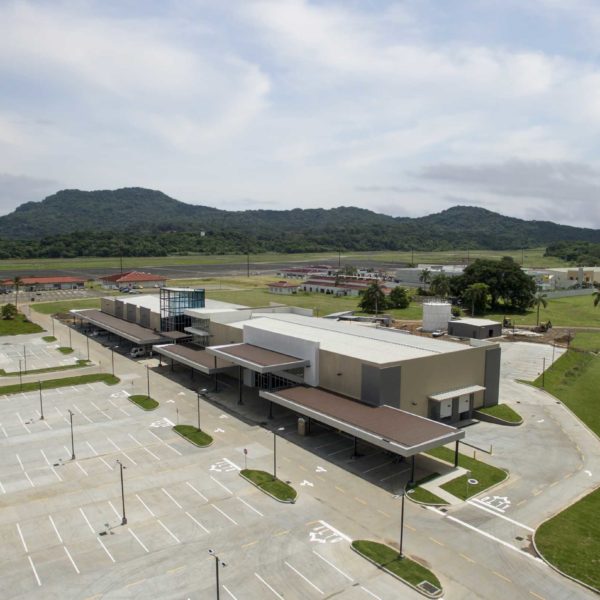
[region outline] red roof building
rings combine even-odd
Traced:
[[[83,287],[85,283],[85,279],[68,276],[47,276],[45,277],[21,277],[20,289],[27,291],[31,291],[41,289],[70,289]],[[1,282],[2,287],[9,288],[14,288],[14,279],[6,279]]]
[[[270,293],[281,294],[295,294],[298,290],[299,284],[287,282],[288,281],[280,281],[276,282],[272,282],[267,284]]]
[[[166,277],[149,273],[134,271],[129,271],[100,277],[99,279],[104,286],[111,287],[115,286],[120,287],[131,287],[144,284],[158,285],[160,287],[164,286],[167,279]]]

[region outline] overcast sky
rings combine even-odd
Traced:
[[[165,0],[0,0],[0,214],[64,188],[101,189],[136,186],[158,189],[180,200],[227,209],[358,206],[393,215],[421,216],[459,204],[482,206],[509,215],[600,228],[600,3],[596,0]]]

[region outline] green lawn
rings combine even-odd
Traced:
[[[213,442],[213,437],[191,425],[177,425],[172,428],[196,446],[205,447],[209,445]]]
[[[119,378],[109,374],[98,373],[93,374],[46,380],[41,380],[41,385],[42,389],[52,389],[62,387],[82,385],[88,383],[103,382],[108,385],[114,385],[120,382]],[[21,392],[36,391],[39,389],[39,382],[26,382],[21,385],[16,384],[5,386],[0,386],[0,395],[12,394]]]
[[[45,336],[42,338],[45,342],[49,343],[57,341],[57,338],[54,336]]]
[[[366,540],[354,540],[352,543],[353,548],[376,563],[392,572],[405,581],[415,586],[419,585],[422,581],[427,581],[441,590],[441,584],[437,577],[430,571],[422,565],[407,557],[400,558],[398,551],[384,544]]]
[[[600,436],[600,398],[598,394],[600,387],[600,357],[588,353],[569,351],[564,354],[546,371],[544,379],[546,391],[558,398],[596,433]],[[532,383],[537,387],[542,388],[542,379],[541,375]]]
[[[14,319],[0,319],[0,336],[36,333],[44,331],[42,327],[28,320],[22,313],[18,313]]]
[[[67,365],[52,367],[23,371],[19,374],[19,371],[7,372],[4,369],[0,369],[0,376],[16,376],[20,374],[27,375],[52,372],[61,371],[84,367],[89,365],[90,361],[83,359],[78,359],[75,364],[71,365]]]
[[[600,352],[600,332],[578,331],[570,344],[571,348],[583,351],[592,352]]]
[[[480,408],[476,411],[501,419],[510,423],[519,423],[523,420],[521,416],[514,410],[506,404],[498,404],[498,405],[485,408]]]
[[[31,309],[42,314],[47,314],[66,313],[73,309],[100,308],[100,298],[89,298],[85,299],[68,300],[53,302],[37,303],[30,305]]]
[[[467,469],[470,473],[467,475],[462,475],[439,487],[461,499],[465,500],[482,492],[492,486],[502,481],[508,477],[508,472],[478,460],[472,458],[463,454],[459,454],[458,466]],[[426,451],[426,454],[453,464],[454,460],[454,451],[444,447],[441,447]],[[469,484],[468,479],[477,480],[478,484]]]
[[[295,489],[279,479],[274,479],[272,474],[259,470],[243,469],[240,474],[254,483],[261,489],[269,493],[278,499],[287,502],[295,500],[297,496]]]
[[[539,550],[546,559],[567,574],[578,579],[600,591],[600,521],[597,517],[600,513],[600,487],[596,490],[540,526],[535,533],[535,541]]]
[[[363,260],[376,260],[388,262],[403,262],[453,264],[463,264],[476,258],[500,259],[504,256],[512,256],[519,264],[523,260],[525,266],[539,267],[558,266],[568,266],[565,262],[555,257],[544,257],[545,247],[521,250],[502,250],[498,251],[462,250],[435,252],[404,251],[400,252],[387,251],[377,252],[343,252],[341,256],[344,264],[351,263],[352,259]],[[119,257],[87,257],[68,259],[61,258],[51,259],[24,259],[20,260],[10,259],[0,261],[0,270],[20,270],[25,274],[31,271],[46,270],[64,270],[102,268],[120,268]],[[156,257],[126,257],[123,266],[124,270],[167,266],[203,264],[246,264],[247,256],[243,255],[195,255]],[[270,253],[250,255],[250,270],[256,264],[267,262],[286,262],[290,264],[305,261],[316,263],[326,262],[335,265],[338,261],[338,252],[322,252],[320,253],[285,254]]]
[[[594,307],[591,294],[587,296],[582,296],[548,299],[547,308],[540,307],[540,322],[546,322],[550,320],[554,326],[569,327],[600,327],[600,308]],[[517,327],[521,325],[536,325],[537,309],[532,309],[524,314],[510,314],[499,312],[486,313],[485,317],[494,320],[501,321],[506,315]]]
[[[429,475],[419,480],[412,486],[409,484],[406,492],[411,499],[424,504],[441,505],[445,505],[448,503],[428,490],[421,487],[424,484],[440,476],[440,474],[436,472]]]
[[[74,352],[73,348],[69,347],[58,347],[57,350],[61,353],[66,355]]]
[[[160,405],[157,401],[146,395],[132,395],[128,397],[129,400],[143,409],[149,411],[156,409]]]

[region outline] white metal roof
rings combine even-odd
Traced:
[[[142,307],[147,308],[158,313],[159,309],[159,298],[157,294],[140,295],[120,296],[116,297],[116,299],[126,304],[131,304]],[[110,299],[115,299],[115,297],[111,297]]]
[[[436,340],[431,338],[401,334],[386,328],[368,328],[349,322],[340,322],[291,314],[271,314],[229,324],[242,330],[247,325],[267,331],[319,343],[322,350],[355,358],[377,364],[386,364],[444,353],[469,350],[469,346],[452,342]]]
[[[485,326],[491,326],[500,324],[500,322],[486,319],[470,318],[459,318],[450,322],[457,323],[462,323],[478,327]]]

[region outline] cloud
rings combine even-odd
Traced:
[[[38,201],[56,190],[60,184],[56,180],[35,178],[22,175],[13,175],[5,173],[0,173],[0,205],[3,213],[7,213],[21,204],[32,201]]]

